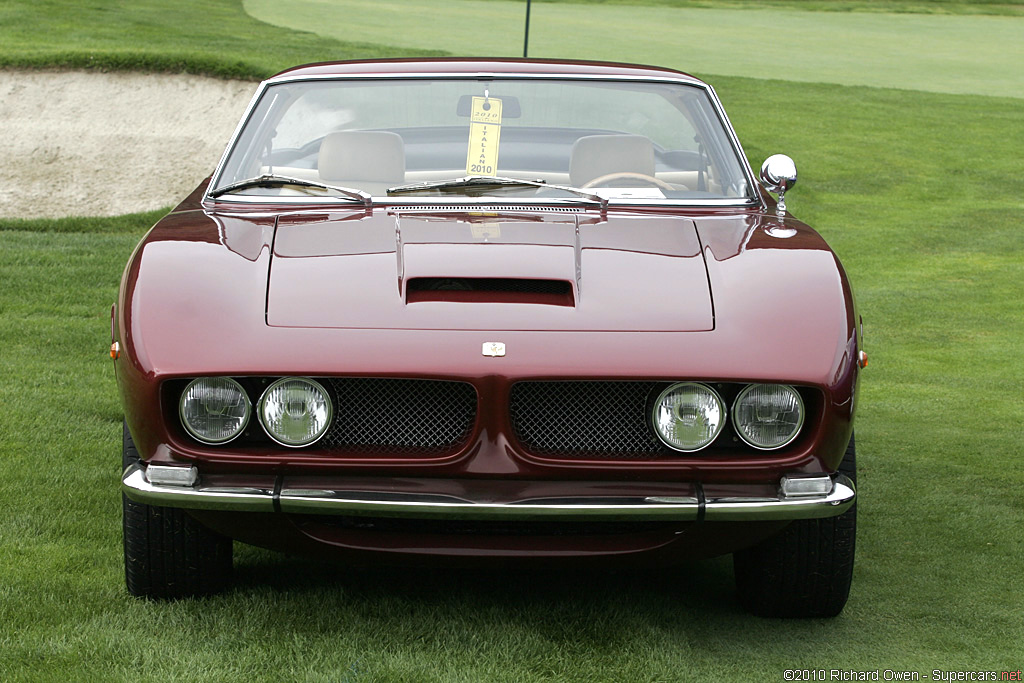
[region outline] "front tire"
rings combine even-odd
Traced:
[[[213,594],[223,590],[231,583],[232,569],[232,540],[211,531],[180,509],[147,505],[132,500],[122,493],[125,573],[127,590],[134,596],[155,599],[172,599]],[[140,459],[126,425],[123,430],[123,468],[139,463]]]
[[[842,611],[848,599],[854,564],[856,528],[856,503],[836,518],[796,520],[778,534],[748,549],[734,553],[734,571],[739,600],[745,609],[760,617],[834,617]],[[854,438],[852,434],[839,470],[856,483],[856,462]]]

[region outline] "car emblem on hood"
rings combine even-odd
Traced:
[[[502,342],[483,342],[482,352],[484,356],[493,357],[505,357],[505,344]]]

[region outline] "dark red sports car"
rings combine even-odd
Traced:
[[[127,265],[113,316],[111,351],[125,413],[123,470],[125,574],[131,594],[162,598],[209,593],[229,585],[233,540],[292,552],[334,555],[353,562],[672,564],[732,552],[740,601],[754,613],[783,616],[835,616],[847,601],[854,558],[855,506],[853,421],[860,368],[866,363],[849,283],[837,258],[818,233],[790,216],[765,190],[784,193],[797,177],[788,157],[769,157],[758,184],[712,87],[684,73],[651,67],[575,62],[434,60],[315,64],[286,71],[262,83],[214,174],[146,234]]]

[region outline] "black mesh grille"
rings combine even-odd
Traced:
[[[476,415],[477,395],[472,385],[464,382],[402,379],[356,378],[324,378],[324,382],[333,395],[335,411],[334,423],[318,445],[328,450],[350,450],[367,451],[379,455],[433,455],[458,448],[466,443],[472,431]]]
[[[510,416],[516,437],[528,451],[540,455],[555,455],[562,457],[649,458],[671,452],[651,433],[646,421],[646,408],[650,396],[662,383],[638,381],[553,381],[549,382],[521,382],[513,385],[510,402]]]

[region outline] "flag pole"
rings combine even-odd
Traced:
[[[525,29],[524,36],[524,42],[523,57],[527,59],[528,53],[529,27],[530,25],[530,16],[531,0],[527,0],[526,7]]]

